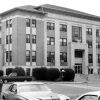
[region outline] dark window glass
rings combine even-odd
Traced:
[[[36,27],[36,20],[34,19],[32,19],[32,27]]]
[[[92,54],[88,54],[88,61],[89,63],[93,63],[93,55]]]
[[[67,39],[65,38],[61,38],[60,41],[60,45],[63,46],[67,46]]]
[[[55,45],[55,38],[53,37],[48,37],[47,40],[47,44],[50,45]]]
[[[30,51],[28,49],[26,52],[26,62],[30,62]]]
[[[26,27],[30,27],[30,19],[26,18]]]
[[[32,35],[32,43],[35,44],[36,42],[36,35]]]
[[[88,48],[92,48],[92,41],[87,40]]]
[[[100,63],[100,54],[98,54],[98,63]]]
[[[47,55],[47,62],[54,63],[55,63],[55,53],[53,52],[48,52]]]
[[[61,52],[60,55],[60,61],[67,62],[67,53],[65,52]]]
[[[8,44],[9,39],[8,38],[8,34],[6,37],[6,44]]]
[[[74,26],[72,26],[72,41],[75,42],[82,42],[82,27]]]
[[[60,31],[63,32],[67,32],[67,25],[61,24],[60,25]]]
[[[30,34],[26,34],[26,43],[30,43]]]
[[[8,55],[9,55],[7,50],[6,53],[6,62],[8,62]]]
[[[87,28],[86,31],[87,35],[92,35],[92,28]]]
[[[55,28],[55,24],[50,22],[47,22],[47,30],[54,30]]]
[[[32,51],[32,62],[36,62],[36,51]]]

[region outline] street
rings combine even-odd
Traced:
[[[84,93],[91,91],[100,90],[99,83],[97,87],[97,85],[92,83],[93,84],[88,84],[84,83],[80,84],[70,84],[66,83],[68,84],[64,83],[65,84],[61,83],[49,83],[48,86],[55,92],[59,93],[64,94],[74,99]]]

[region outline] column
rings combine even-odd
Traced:
[[[92,38],[93,50],[93,65],[94,73],[98,73],[97,72],[96,59],[96,26],[92,26]]]
[[[55,66],[59,67],[60,65],[60,29],[59,31],[60,28],[59,21],[56,20],[55,23]]]
[[[72,27],[71,22],[68,22],[67,27],[67,59],[68,67],[72,68],[71,67],[71,48],[72,36]]]
[[[86,25],[84,23],[82,26],[82,43],[86,44]]]
[[[47,66],[47,23],[48,22],[44,21],[44,66]]]

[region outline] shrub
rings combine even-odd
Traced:
[[[7,68],[6,71],[6,75],[8,75],[13,72],[13,68]]]
[[[47,79],[47,80],[52,81],[54,81],[59,78],[60,74],[60,73],[59,69],[55,68],[51,68],[47,69],[46,75]]]
[[[0,70],[0,76],[3,76],[3,70]]]
[[[46,67],[42,67],[40,68],[34,68],[32,72],[32,76],[36,78],[34,79],[41,80],[46,80],[46,74],[47,68]]]
[[[25,76],[25,72],[23,68],[21,67],[17,67],[13,69],[13,73],[17,73],[17,76]]]
[[[75,76],[75,73],[73,69],[67,68],[69,69],[62,69],[65,71],[62,73],[63,77],[62,77],[64,81],[73,81]]]

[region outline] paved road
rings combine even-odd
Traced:
[[[100,84],[99,86],[100,83],[94,83],[96,84],[91,83],[87,83],[89,84],[85,83],[78,84],[74,83],[76,84],[70,83],[71,84],[65,83],[51,83],[53,84],[49,83],[48,86],[55,92],[59,93],[64,94],[71,97],[71,98],[75,98],[74,99],[84,93],[97,90],[100,90]]]

